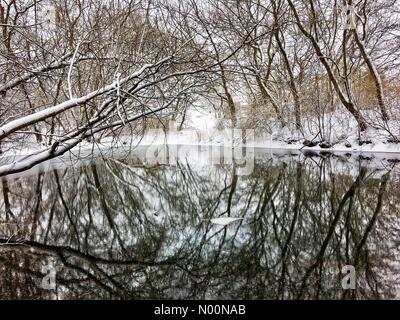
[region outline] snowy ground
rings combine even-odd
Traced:
[[[368,160],[372,160],[380,162],[389,160],[389,163],[394,163],[400,160],[400,144],[390,142],[394,136],[400,136],[400,121],[394,119],[389,122],[391,134],[384,128],[384,123],[380,124],[381,128],[370,128],[361,134],[358,131],[356,123],[347,115],[339,112],[325,115],[323,121],[311,118],[306,119],[301,133],[288,126],[281,128],[278,124],[270,123],[269,128],[274,133],[270,134],[265,131],[250,130],[234,131],[230,129],[221,129],[226,121],[217,119],[213,112],[202,109],[192,109],[188,113],[184,128],[180,132],[176,129],[179,125],[172,123],[167,131],[159,129],[148,131],[143,137],[125,136],[116,138],[108,137],[95,144],[83,142],[72,150],[71,154],[77,157],[87,158],[96,153],[102,153],[112,149],[118,149],[130,151],[138,147],[160,146],[167,145],[190,146],[218,146],[226,148],[238,148],[243,147],[261,149],[268,149],[275,153],[282,151],[300,151],[305,155],[318,154],[324,152],[330,152],[341,155],[346,155],[349,159],[349,154]],[[0,166],[44,148],[34,142],[26,143],[22,146],[10,148],[0,156]],[[372,113],[365,115],[371,122],[379,124],[379,116]],[[310,147],[303,144],[307,141],[317,145]],[[324,132],[317,136],[315,132]]]
[[[378,124],[379,129],[371,127],[365,132],[359,133],[356,123],[348,115],[341,113],[326,114],[322,122],[311,118],[305,121],[302,133],[294,130],[288,126],[281,128],[279,124],[271,122],[270,127],[272,134],[258,130],[234,130],[221,128],[221,124],[227,121],[217,119],[213,113],[202,110],[191,110],[183,130],[177,131],[177,124],[171,124],[167,132],[161,130],[151,130],[143,137],[134,139],[130,137],[122,137],[119,142],[120,144],[159,145],[167,144],[236,147],[244,146],[248,147],[272,149],[287,150],[318,151],[324,151],[352,153],[365,153],[374,154],[381,153],[400,154],[400,143],[393,143],[393,135],[400,138],[400,122],[395,119],[389,122],[391,134],[384,128],[385,124],[380,123],[379,116],[371,113],[365,115],[373,123]],[[112,139],[102,140],[102,145],[110,145]],[[306,140],[313,142],[317,146],[304,146]],[[316,135],[319,131],[323,131],[323,135]]]

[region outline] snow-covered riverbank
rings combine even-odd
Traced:
[[[178,160],[190,160],[194,163],[207,164],[209,156],[207,149],[232,149],[239,154],[241,148],[246,148],[256,154],[295,154],[301,157],[320,156],[325,156],[330,153],[339,158],[357,164],[359,160],[370,167],[382,169],[396,165],[400,160],[400,143],[396,143],[395,136],[399,136],[399,121],[392,119],[386,127],[376,128],[371,127],[362,133],[358,131],[356,124],[351,119],[345,118],[338,112],[324,116],[324,123],[310,118],[301,133],[289,126],[282,127],[270,121],[269,130],[235,129],[229,129],[229,124],[216,118],[213,113],[202,110],[193,110],[188,113],[188,118],[181,130],[176,129],[180,126],[176,123],[171,123],[168,128],[147,130],[144,135],[119,135],[115,137],[108,136],[94,142],[83,141],[61,157],[51,160],[40,166],[42,171],[51,168],[66,167],[80,163],[85,163],[99,157],[121,157],[139,154],[145,162],[154,160],[154,154],[165,148],[179,147]],[[16,163],[25,158],[45,151],[50,147],[45,145],[39,145],[34,141],[26,141],[20,144],[14,144],[8,148],[3,144],[3,153],[0,157],[0,167]],[[314,134],[322,128],[326,128],[324,133]]]

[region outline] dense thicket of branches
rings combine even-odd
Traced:
[[[3,151],[15,146],[23,140],[34,140],[45,146],[45,150],[0,169],[0,174],[21,171],[49,158],[62,154],[84,140],[95,141],[106,135],[139,134],[154,122],[175,119],[184,121],[186,108],[197,100],[213,103],[236,127],[244,114],[234,97],[235,92],[243,93],[253,108],[246,111],[245,118],[256,118],[254,127],[265,127],[266,117],[283,127],[292,126],[301,133],[309,116],[323,117],[325,113],[339,109],[355,119],[361,132],[371,126],[384,128],[397,140],[387,121],[396,116],[398,90],[399,48],[398,5],[395,0],[361,1],[342,0],[182,0],[176,1],[154,0],[4,0],[0,4],[0,143]],[[373,123],[366,116],[367,109],[379,115]],[[343,8],[354,8],[355,28],[351,28],[352,9],[343,14]]]

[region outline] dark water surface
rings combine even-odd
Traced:
[[[352,162],[336,157],[312,157],[264,154],[260,153],[256,158],[253,172],[247,176],[236,175],[238,169],[230,165],[205,166],[183,162],[178,165],[146,165],[129,158],[100,160],[77,167],[65,168],[3,179],[0,200],[0,297],[4,299],[17,298],[49,299],[131,298],[238,299],[298,299],[395,298],[399,296],[400,243],[399,222],[400,179],[393,166],[377,169],[362,160]],[[347,265],[355,267],[356,289],[342,289],[342,268]],[[212,224],[209,220],[221,216],[244,218],[225,227]]]

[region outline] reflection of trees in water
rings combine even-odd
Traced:
[[[2,182],[2,224],[0,244],[1,296],[6,298],[23,297],[53,297],[51,292],[38,288],[44,273],[41,268],[49,256],[56,258],[58,298],[167,298],[171,297],[192,298],[352,298],[393,297],[395,290],[394,282],[389,277],[397,272],[395,244],[397,229],[398,196],[394,191],[397,177],[361,168],[353,175],[333,174],[330,159],[320,159],[299,163],[294,161],[273,163],[269,161],[257,164],[252,175],[247,177],[238,176],[230,169],[223,167],[212,167],[194,170],[187,166],[143,168],[128,161],[110,160],[86,167],[43,173],[35,176]],[[342,275],[340,271],[343,265],[354,265],[357,272],[357,290],[340,290]],[[243,221],[224,228],[211,225],[208,218],[225,215],[244,217]]]

